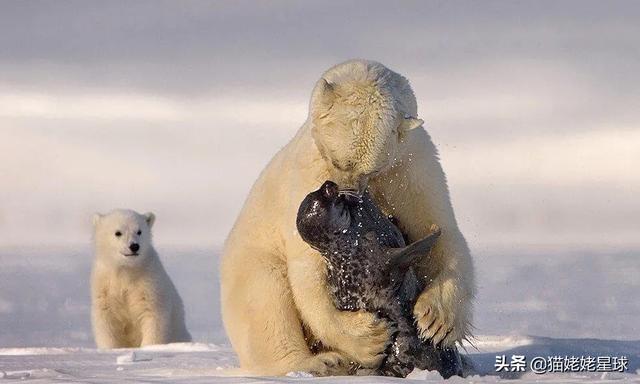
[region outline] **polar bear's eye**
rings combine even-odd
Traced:
[[[141,230],[138,230],[137,233],[137,235],[141,235],[142,234]]]
[[[123,234],[119,231],[116,231],[115,234],[116,237],[119,237]]]

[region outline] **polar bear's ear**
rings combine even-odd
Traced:
[[[320,117],[326,114],[329,110],[333,104],[335,100],[335,89],[333,85],[328,82],[322,77],[318,82],[315,89],[314,93],[312,109],[313,113],[316,117]]]
[[[148,212],[144,214],[145,220],[150,228],[152,227],[155,221],[155,216],[152,212]]]
[[[401,124],[401,130],[405,132],[409,131],[416,128],[423,126],[424,122],[423,120],[415,117],[409,116],[405,116]]]
[[[100,221],[103,216],[99,213],[95,213],[92,218],[92,223],[94,227],[97,226],[98,222]]]

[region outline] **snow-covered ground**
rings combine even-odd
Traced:
[[[640,286],[640,250],[588,251],[559,251],[552,248],[504,249],[474,250],[479,289],[476,314],[477,339],[474,347],[468,346],[467,350],[478,374],[466,380],[491,382],[506,379],[518,379],[523,381],[577,382],[616,379],[640,382],[640,301],[636,296]],[[220,321],[217,279],[218,250],[212,249],[179,250],[160,246],[159,251],[185,302],[188,325],[197,343],[157,346],[135,350],[96,351],[93,346],[89,316],[90,299],[88,290],[91,255],[89,248],[45,248],[25,250],[1,249],[0,257],[0,378],[11,380],[102,383],[129,380],[148,382],[204,382],[245,383],[314,381],[328,383],[345,382],[344,378],[311,378],[300,372],[285,378],[251,378],[238,369],[237,359],[228,344]],[[611,372],[548,373],[539,375],[530,371],[529,364],[533,357],[626,357],[628,361],[627,373]],[[503,356],[508,363],[514,354],[526,356],[526,372],[495,372],[496,356]],[[406,381],[422,382],[440,380],[436,373],[414,372]],[[362,383],[399,381],[391,378],[351,377],[347,381]]]

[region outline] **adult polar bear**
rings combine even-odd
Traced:
[[[341,188],[362,190],[367,187],[382,210],[396,217],[401,228],[412,242],[428,234],[430,226],[435,223],[442,228],[442,236],[420,271],[430,282],[413,308],[422,336],[450,346],[469,335],[474,289],[473,266],[465,240],[456,223],[443,171],[439,162],[436,149],[417,116],[417,102],[407,79],[376,62],[363,60],[353,60],[338,65],[326,71],[313,89],[308,119],[293,139],[274,157],[255,183],[226,242],[221,265],[221,299],[224,324],[242,367],[256,374],[283,374],[290,371],[310,371],[320,374],[342,374],[346,362],[355,361],[366,367],[375,367],[382,361],[384,348],[389,338],[388,325],[369,313],[337,311],[326,287],[326,267],[320,254],[303,242],[295,228],[297,208],[304,197],[328,179],[337,182]],[[312,339],[321,341],[325,349],[314,355],[308,344]]]

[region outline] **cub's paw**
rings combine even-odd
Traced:
[[[345,312],[339,312],[340,320],[343,326],[343,332],[340,336],[341,342],[338,348],[350,357],[353,363],[364,368],[377,368],[382,362],[385,356],[384,352],[389,344],[392,330],[387,322],[379,318],[374,314],[362,311],[354,312]]]

